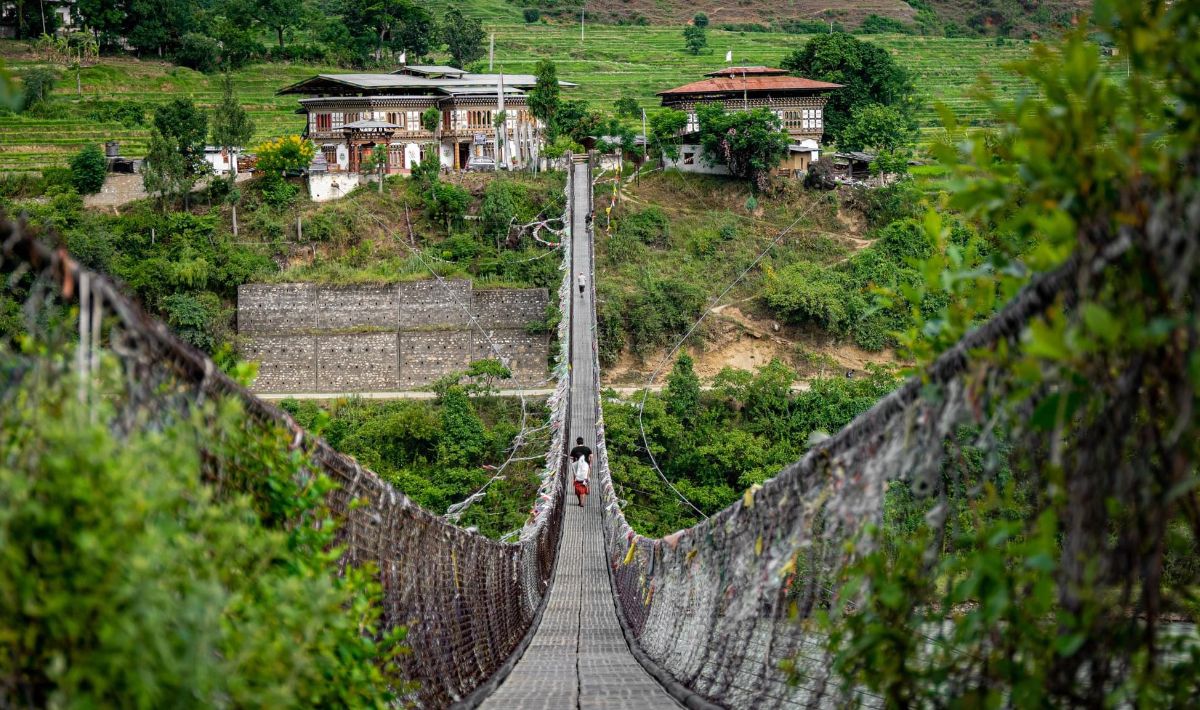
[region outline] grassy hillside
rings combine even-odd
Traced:
[[[856,29],[871,15],[895,20],[923,34],[943,35],[948,24],[962,31],[1023,37],[1030,33],[1045,33],[1069,23],[1071,16],[1090,8],[1090,0],[1044,0],[1034,3],[1017,0],[785,0],[741,0],[737,3],[675,0],[467,0],[453,3],[465,12],[490,22],[501,23],[521,21],[524,8],[536,9],[548,21],[577,25],[582,10],[589,22],[628,25],[679,25],[691,21],[697,12],[706,13],[713,28],[725,25],[756,25],[777,27],[798,21],[834,21],[849,29]],[[452,3],[447,0],[437,0],[431,4],[438,15]]]
[[[581,44],[577,27],[549,24],[496,24],[496,70],[530,73],[539,59],[550,58],[559,63],[560,76],[581,85],[567,95],[587,100],[605,110],[621,95],[633,95],[645,108],[659,105],[654,93],[687,82],[723,65],[724,51],[732,49],[737,62],[777,64],[784,55],[803,44],[805,36],[763,32],[710,32],[711,53],[694,56],[684,52],[679,27],[622,27],[606,25],[591,26]],[[0,171],[33,170],[62,163],[83,144],[119,139],[126,155],[141,155],[147,139],[147,129],[89,117],[89,108],[121,101],[133,102],[148,109],[174,96],[189,96],[202,105],[212,105],[219,96],[218,78],[158,61],[140,61],[130,58],[105,58],[101,65],[81,71],[81,96],[77,96],[74,75],[64,76],[48,113],[38,116],[0,116]],[[871,40],[884,46],[918,77],[916,84],[926,104],[920,117],[924,127],[937,125],[932,101],[943,101],[964,119],[979,122],[987,119],[983,108],[969,92],[980,72],[992,75],[1000,92],[1017,92],[1027,87],[1003,71],[1004,63],[1027,56],[1026,42],[1006,42],[1002,47],[989,40],[932,38],[903,35],[875,35]],[[274,96],[277,89],[319,71],[339,71],[334,67],[276,64],[250,66],[234,74],[235,89],[257,122],[256,140],[301,130],[303,122],[295,114],[295,98]],[[38,63],[18,42],[2,41],[0,53],[15,72]]]

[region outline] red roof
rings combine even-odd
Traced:
[[[740,77],[719,77],[702,80],[657,93],[661,96],[684,94],[755,91],[761,92],[807,90],[824,90],[841,88],[842,85],[799,77],[766,75]]]
[[[752,75],[785,75],[789,72],[784,69],[772,68],[761,66],[732,66],[711,72],[704,75],[710,77]]]

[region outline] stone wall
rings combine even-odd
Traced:
[[[422,388],[447,373],[463,370],[473,360],[495,357],[493,344],[514,375],[514,381],[524,385],[542,382],[548,375],[549,335],[529,335],[528,324],[543,321],[549,300],[546,289],[475,290],[467,280],[429,281],[396,284],[344,287],[309,284],[247,284],[238,288],[238,326],[241,355],[260,364],[254,390],[267,393],[391,391]]]

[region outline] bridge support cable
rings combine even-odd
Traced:
[[[406,644],[412,651],[395,659],[416,688],[403,700],[422,707],[444,707],[463,700],[502,669],[519,647],[530,639],[539,610],[544,608],[557,554],[563,518],[565,419],[569,403],[565,356],[556,369],[559,379],[549,402],[553,432],[543,484],[518,542],[505,544],[463,529],[422,508],[373,473],[298,426],[286,412],[258,398],[222,372],[207,356],[177,338],[165,324],[147,314],[107,278],[81,268],[65,250],[50,250],[20,223],[0,220],[0,270],[7,292],[24,302],[25,325],[49,357],[4,354],[6,379],[0,383],[0,403],[6,400],[33,366],[63,369],[60,375],[81,377],[81,397],[88,397],[95,387],[87,381],[98,371],[102,352],[117,364],[125,386],[119,396],[111,394],[118,414],[111,425],[117,433],[179,417],[211,397],[239,400],[247,415],[261,425],[286,430],[293,449],[303,451],[314,468],[339,485],[327,498],[331,513],[340,524],[336,543],[345,548],[341,566],[374,563],[380,569],[385,624],[407,626]],[[78,331],[55,326],[71,306],[78,306]],[[564,261],[559,303],[569,303],[571,280]],[[558,330],[563,353],[568,351],[566,322]],[[55,356],[67,348],[77,348],[74,359]]]

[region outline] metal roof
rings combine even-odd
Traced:
[[[816,91],[842,88],[842,85],[799,77],[769,75],[765,76],[757,75],[743,77],[719,77],[702,80],[664,91],[658,92],[658,96],[668,96],[690,94],[698,94],[751,91],[757,92],[804,91]]]
[[[320,74],[282,89],[276,94],[321,92],[322,85],[329,89],[331,84],[346,87],[353,90],[374,91],[397,90],[423,90],[434,92],[443,88],[490,86],[493,90],[499,85],[502,74],[462,74],[454,78],[434,78],[404,74],[348,73],[344,74]],[[525,74],[506,75],[502,77],[505,85],[519,88],[536,86],[536,76]],[[575,83],[559,81],[561,87],[575,87]]]
[[[787,75],[788,71],[784,69],[765,67],[767,66],[730,66],[704,75],[710,77],[729,76],[758,75]]]
[[[444,65],[407,65],[390,73],[394,74],[401,74],[407,72],[415,72],[421,74],[448,74],[461,75],[467,73],[462,69]]]

